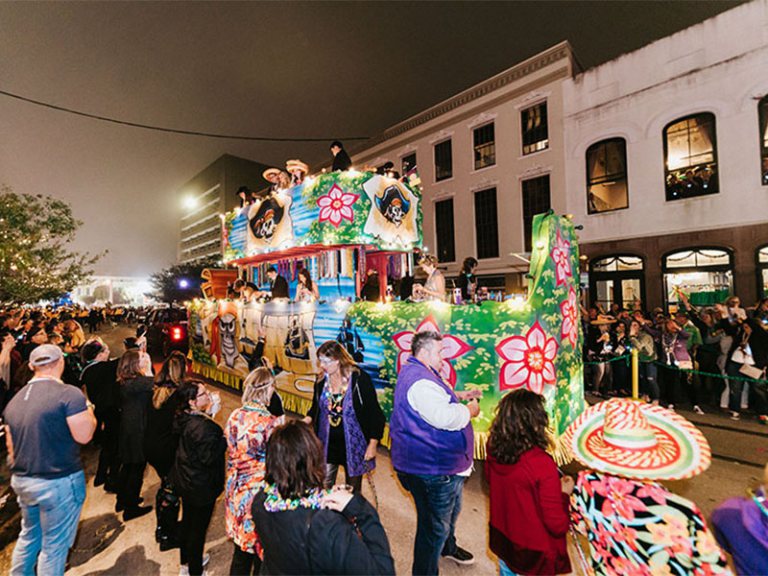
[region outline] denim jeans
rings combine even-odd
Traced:
[[[452,554],[456,551],[455,524],[461,509],[463,485],[467,477],[454,475],[417,475],[398,472],[398,477],[402,485],[413,497],[417,512],[417,529],[414,546],[414,558],[412,568],[412,575],[417,576],[438,574],[438,563],[440,556]]]
[[[12,556],[11,575],[16,576],[34,576],[36,572],[40,575],[53,576],[63,575],[69,550],[74,543],[81,511],[86,495],[85,477],[82,470],[62,478],[50,479],[12,475],[11,485],[17,496],[22,515],[22,529]]]

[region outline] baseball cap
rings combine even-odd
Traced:
[[[33,368],[53,363],[63,358],[64,356],[62,350],[57,346],[50,344],[42,344],[34,349],[31,353],[29,359],[29,365]]]

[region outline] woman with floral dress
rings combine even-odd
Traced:
[[[580,473],[571,500],[572,520],[577,529],[589,537],[593,570],[598,575],[630,574],[635,575],[667,574],[679,576],[692,575],[729,574],[724,557],[697,506],[692,502],[668,491],[659,481],[691,478],[707,469],[711,461],[710,448],[705,438],[692,424],[677,414],[660,406],[616,398],[600,403],[585,410],[569,428],[565,437],[575,458],[589,469]]]
[[[254,529],[251,508],[253,496],[261,487],[264,478],[266,442],[273,428],[282,423],[284,417],[276,417],[270,414],[268,407],[274,391],[274,377],[268,368],[262,367],[251,372],[243,382],[242,406],[232,412],[227,422],[225,434],[227,441],[227,471],[225,493],[225,515],[227,535],[234,540],[234,552],[230,570],[231,576],[248,576],[259,573],[262,551],[260,541]]]

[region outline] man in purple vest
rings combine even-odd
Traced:
[[[417,524],[412,571],[413,575],[437,575],[440,556],[444,556],[460,564],[473,564],[474,555],[456,545],[455,524],[461,508],[463,486],[473,467],[474,438],[470,419],[479,415],[479,406],[476,398],[470,393],[455,392],[441,377],[438,371],[442,362],[442,338],[437,332],[417,332],[412,341],[412,354],[399,372],[390,427],[392,463],[404,488],[411,493],[417,509]],[[465,406],[459,400],[470,400]]]

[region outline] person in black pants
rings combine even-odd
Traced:
[[[202,575],[204,563],[203,554],[206,534],[217,498],[224,490],[226,440],[221,427],[213,419],[220,406],[220,401],[217,396],[210,393],[202,382],[186,381],[177,392],[183,411],[178,414],[176,423],[179,434],[179,442],[170,476],[170,480],[181,499],[182,505],[180,563],[188,566],[188,573],[193,576]]]
[[[136,349],[126,350],[121,358],[118,367],[117,374],[120,385],[121,413],[119,435],[119,450],[121,466],[116,512],[123,511],[123,520],[127,521],[145,515],[152,510],[152,506],[140,506],[140,495],[146,463],[144,448],[144,438],[148,412],[151,401],[154,380],[149,376],[144,375],[144,360],[140,351]]]
[[[94,480],[94,487],[103,485],[106,492],[117,492],[120,468],[118,453],[120,422],[120,389],[117,379],[117,370],[119,359],[109,359],[110,349],[99,337],[88,340],[81,350],[81,356],[85,366],[80,375],[80,385],[84,386],[88,397],[94,405],[101,446],[97,470]]]

